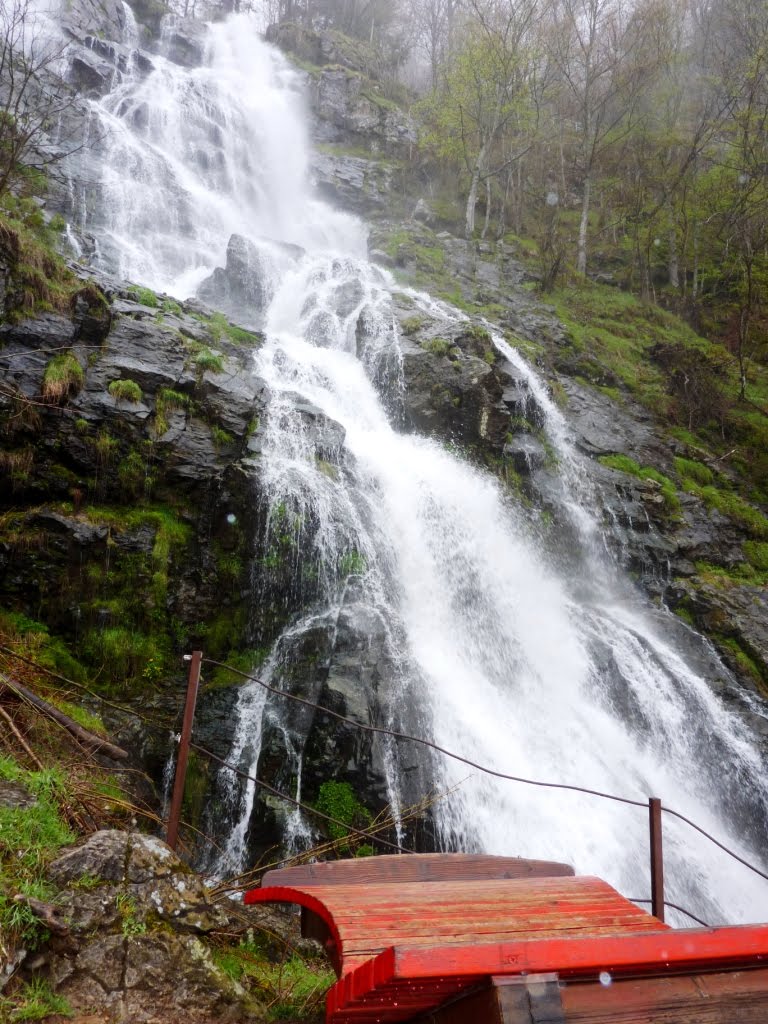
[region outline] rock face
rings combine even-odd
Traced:
[[[265,240],[259,245],[241,235],[232,235],[228,243],[225,267],[216,269],[198,288],[198,297],[211,306],[233,315],[248,326],[260,326],[265,311],[274,295],[274,285],[277,270],[299,258],[304,253],[299,246]]]
[[[414,123],[396,105],[387,101],[367,86],[365,79],[347,67],[325,69],[310,81],[310,102],[313,112],[320,121],[323,141],[330,143],[344,141],[364,140],[385,154],[395,154],[415,144],[417,138]]]
[[[175,654],[195,643],[221,656],[268,641],[280,624],[277,615],[261,641],[256,638],[264,623],[251,624],[253,545],[263,513],[259,503],[258,473],[261,428],[266,400],[264,385],[252,372],[253,354],[261,339],[240,330],[236,345],[196,307],[142,307],[122,285],[111,283],[111,306],[91,285],[91,303],[80,297],[74,319],[52,314],[0,326],[0,376],[3,382],[0,407],[4,436],[0,506],[6,514],[0,532],[0,562],[4,607],[40,618],[86,662],[102,664],[110,677],[147,685],[176,673]],[[66,389],[53,395],[48,389],[58,366],[67,377]]]
[[[201,880],[190,872],[165,844],[154,838],[136,833],[102,830],[63,855],[48,868],[51,880],[64,888],[57,902],[58,917],[69,929],[67,940],[48,954],[48,969],[52,984],[78,1013],[97,1006],[109,1022],[127,1020],[151,1024],[183,1018],[190,1021],[239,1021],[255,1019],[245,1001],[243,991],[217,967],[201,936],[229,927],[228,913],[210,903]]]
[[[292,23],[270,26],[266,38],[289,54],[314,67],[307,77],[308,94],[311,108],[316,120],[312,127],[317,142],[362,146],[380,154],[396,155],[405,153],[417,141],[416,123],[395,103],[385,95],[380,81],[383,71],[376,53],[360,41],[351,39],[331,30],[314,31]]]

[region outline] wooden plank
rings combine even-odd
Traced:
[[[671,930],[599,937],[582,936],[463,946],[459,945],[395,948],[393,973],[396,978],[406,979],[433,975],[436,963],[440,965],[440,974],[445,977],[473,974],[537,973],[556,970],[564,978],[593,976],[606,971],[612,976],[620,974],[663,974],[672,971],[717,970],[723,967],[742,967],[768,960],[768,925],[752,925],[729,928]],[[392,970],[391,952],[387,962]]]
[[[567,1024],[764,1024],[768,1019],[768,968],[761,968],[747,971],[732,971],[713,974],[622,980],[608,987],[597,984],[570,984],[560,990]]]
[[[356,969],[362,959],[371,958],[390,946],[446,946],[522,940],[531,936],[608,935],[664,930],[665,926],[621,896],[601,879],[587,877],[562,876],[529,879],[455,880],[441,882],[287,887],[281,885],[248,891],[244,902],[295,902],[312,913],[304,915],[305,927],[320,937],[326,927],[330,937],[327,946],[340,974]]]
[[[301,888],[305,886],[416,882],[421,881],[478,880],[573,876],[575,871],[569,865],[555,862],[485,855],[453,853],[434,854],[390,855],[316,863],[272,870],[263,875],[261,886],[291,886]]]

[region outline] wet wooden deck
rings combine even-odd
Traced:
[[[567,865],[463,855],[418,855],[335,862],[268,873],[263,887],[245,894],[246,903],[289,902],[302,906],[304,932],[324,943],[340,979],[327,996],[327,1024],[535,1024],[768,1024],[768,960],[768,926],[674,931],[629,901],[601,879],[574,875]]]

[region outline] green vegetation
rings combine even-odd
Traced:
[[[448,356],[453,346],[453,342],[443,338],[436,337],[422,341],[421,347],[432,354],[439,357]]]
[[[151,530],[154,535],[151,551],[116,548],[107,540],[105,563],[91,562],[82,578],[71,583],[82,611],[81,630],[76,649],[85,663],[98,674],[99,686],[106,687],[152,684],[166,672],[176,643],[176,627],[168,608],[168,584],[172,560],[191,540],[191,529],[172,508],[161,506],[142,506],[130,508],[85,505],[79,512],[80,517],[94,525],[107,527],[111,536],[128,533],[140,536],[142,531]],[[72,515],[72,506],[62,505],[61,512]],[[83,678],[81,669],[71,678]]]
[[[214,342],[219,342],[223,339],[227,339],[234,344],[255,349],[261,345],[262,337],[258,334],[233,324],[222,314],[217,312],[212,315],[208,322],[211,336]]]
[[[44,1020],[55,1014],[60,1016],[69,1017],[73,1016],[73,1011],[68,1001],[64,998],[55,994],[47,980],[37,977],[24,985],[15,1001],[16,1005],[11,1012],[9,1020],[12,1024],[35,1021]],[[0,1001],[0,1010],[3,1005]]]
[[[405,319],[401,322],[400,327],[402,334],[407,337],[416,334],[426,322],[426,318],[422,315],[415,315]]]
[[[137,404],[141,402],[142,398],[142,392],[140,386],[134,381],[130,379],[116,379],[109,384],[108,389],[111,396],[117,401],[124,401],[133,404]]]
[[[154,309],[160,308],[160,301],[155,292],[148,288],[144,287],[136,287],[132,289],[132,293],[135,297],[135,301],[141,305]]]
[[[74,841],[75,837],[61,811],[67,797],[67,786],[64,773],[56,768],[25,772],[13,759],[0,755],[0,779],[21,784],[28,789],[35,799],[31,806],[18,808],[0,807],[0,933],[12,943],[20,943],[32,949],[48,935],[44,926],[25,904],[13,901],[14,894],[45,900],[51,899],[52,889],[45,877],[45,868],[62,847]]]
[[[339,565],[339,573],[342,578],[346,578],[353,575],[364,575],[368,568],[367,560],[363,554],[355,550],[346,553],[340,560]]]
[[[674,483],[668,477],[651,467],[642,467],[634,460],[627,456],[617,454],[613,455],[601,456],[599,460],[602,464],[610,468],[630,475],[643,480],[649,480],[658,484],[667,511],[674,514],[679,513],[680,503]]]
[[[138,916],[136,902],[127,892],[119,892],[116,898],[116,908],[121,921],[121,929],[123,936],[127,938],[139,935],[145,934],[147,930],[147,924]]]
[[[59,237],[58,220],[47,224],[42,210],[31,198],[5,192],[0,197],[0,256],[9,268],[10,273],[5,292],[5,310],[1,309],[12,322],[40,312],[54,311],[66,314],[76,293],[82,288],[82,284],[69,269],[55,249]]]
[[[82,389],[85,381],[84,369],[71,351],[54,356],[48,363],[44,372],[42,386],[42,396],[45,400],[55,403],[60,403],[75,394]]]
[[[735,637],[715,637],[720,647],[725,649],[742,672],[758,684],[768,684],[768,679],[756,661]]]
[[[194,355],[193,364],[199,380],[201,380],[205,372],[210,372],[214,374],[221,374],[224,370],[224,358],[221,353],[215,352],[206,346],[204,346]]]
[[[675,468],[680,478],[683,482],[690,481],[701,486],[711,485],[714,481],[714,474],[711,469],[699,462],[693,460],[676,457],[674,461]]]
[[[210,425],[211,434],[214,444],[218,448],[225,447],[234,444],[234,437],[222,428],[215,424]]]
[[[168,413],[178,409],[191,409],[192,401],[188,395],[169,388],[162,388],[156,393],[155,412],[153,431],[156,437],[162,437],[169,429]]]
[[[713,486],[700,487],[689,481],[686,485],[686,489],[698,497],[711,509],[715,509],[738,523],[753,537],[759,539],[768,538],[768,518],[734,492],[723,487]]]
[[[307,961],[293,954],[277,963],[272,962],[265,943],[261,943],[255,937],[236,946],[217,949],[214,954],[215,963],[228,977],[242,985],[268,1007],[268,1020],[275,1021],[303,1018],[311,1019],[321,1011],[325,992],[337,980],[325,960]]]
[[[768,573],[768,543],[764,542],[748,541],[743,545],[745,555],[750,565],[755,569],[759,571]]]
[[[350,784],[346,782],[327,781],[322,783],[314,806],[320,812],[336,820],[339,824],[332,822],[324,822],[323,826],[332,840],[337,841],[350,838],[350,842],[355,845],[354,836],[350,837],[350,830],[355,829],[366,829],[371,825],[372,814],[360,803]],[[342,848],[347,848],[347,843]]]

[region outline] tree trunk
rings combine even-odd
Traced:
[[[483,143],[477,157],[473,170],[471,184],[467,201],[466,212],[465,235],[467,239],[471,239],[474,233],[475,227],[475,211],[477,200],[481,174],[484,166],[487,146],[487,144]]]
[[[577,267],[578,272],[582,275],[586,275],[587,263],[587,248],[588,228],[591,194],[591,174],[588,173],[585,177],[583,187],[582,209],[579,229],[578,244]]]
[[[490,223],[492,203],[492,182],[489,176],[486,180],[486,207],[484,223],[482,234],[482,240],[486,238]]]
[[[669,250],[668,257],[668,277],[670,285],[678,292],[680,287],[679,266],[679,257],[677,239],[677,235],[671,203],[667,199],[666,206],[670,224],[668,239]]]

